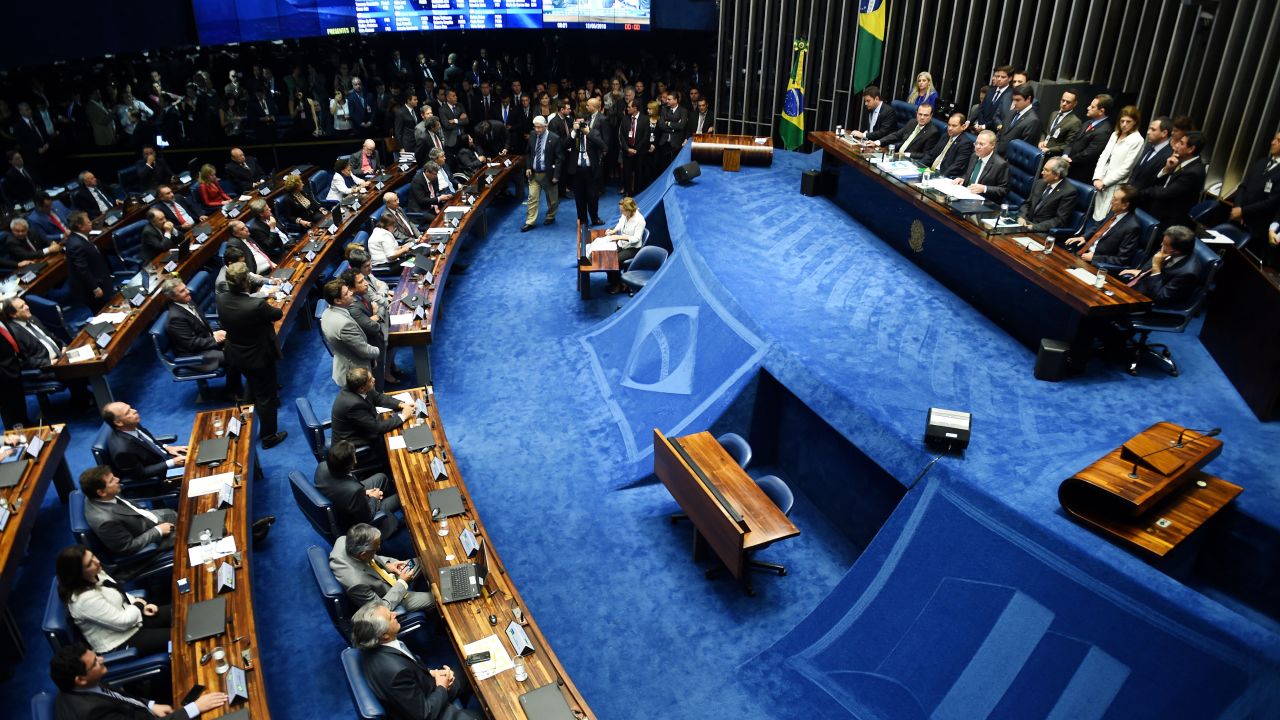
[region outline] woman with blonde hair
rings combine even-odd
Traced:
[[[1120,111],[1115,130],[1100,156],[1093,175],[1093,185],[1097,191],[1092,207],[1092,218],[1096,221],[1103,221],[1110,212],[1111,201],[1117,186],[1128,181],[1140,157],[1145,141],[1141,128],[1141,119],[1139,109],[1131,104]]]
[[[208,208],[214,209],[219,208],[230,202],[230,198],[221,187],[218,181],[215,168],[210,164],[206,164],[201,167],[199,174],[199,200],[201,204]]]
[[[619,202],[620,217],[616,224],[602,239],[616,242],[618,249],[618,259],[620,264],[627,262],[635,256],[643,244],[646,224],[645,218],[639,213],[637,205],[632,197],[624,197]],[[617,294],[626,290],[622,284],[620,272],[609,272],[610,285],[607,291],[611,294]]]
[[[930,73],[925,70],[917,74],[914,87],[908,98],[908,102],[918,107],[923,104],[927,104],[935,108],[939,98]]]
[[[656,100],[651,100],[645,106],[649,121],[649,135],[647,139],[648,145],[647,151],[644,155],[645,166],[641,176],[641,187],[645,187],[650,184],[660,171],[657,149],[657,130],[660,119],[660,110],[661,104]]]

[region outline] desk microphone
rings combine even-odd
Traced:
[[[1179,435],[1177,440],[1172,444],[1142,455],[1137,457],[1134,461],[1130,472],[1127,476],[1131,479],[1139,479],[1137,471],[1139,463],[1143,460],[1147,458],[1171,449],[1180,449],[1185,447],[1186,445],[1182,443],[1183,437],[1187,432],[1196,432],[1196,431],[1184,429]],[[1199,440],[1205,438],[1215,437],[1221,433],[1221,428],[1213,428],[1191,440],[1189,444],[1193,444]]]

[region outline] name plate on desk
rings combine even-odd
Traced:
[[[259,189],[258,193],[264,197],[269,195],[271,191],[269,187],[264,185],[263,187]]]
[[[327,229],[327,232],[332,235],[336,234],[338,230],[337,226],[335,224],[331,224]]]
[[[316,255],[315,251],[309,251],[305,254],[305,258],[309,263],[315,260]]]
[[[242,428],[241,422],[238,417],[233,415],[228,421],[226,425],[226,432],[229,437],[238,437]]]
[[[218,491],[218,507],[228,507],[234,504],[234,488],[232,484],[228,483],[222,486]]]
[[[534,653],[534,648],[525,631],[518,623],[513,621],[508,624],[505,632],[510,643],[514,651],[517,655],[524,656]]]
[[[108,333],[102,333],[96,338],[95,343],[99,348],[106,348],[111,341],[112,335]]]
[[[135,307],[140,307],[144,303],[146,299],[146,294],[139,292],[134,295],[130,299],[129,303]]]
[[[286,281],[281,285],[281,289],[286,295],[292,293],[295,287],[291,282]]]
[[[169,261],[169,262],[165,264],[163,268],[165,272],[170,273],[174,271],[178,267],[177,263],[173,261]]]
[[[446,467],[439,457],[431,457],[430,466],[433,478],[438,481],[447,478],[448,476]]]
[[[233,566],[224,560],[219,566],[217,573],[217,585],[216,592],[220,594],[226,591],[235,590],[235,575]]]
[[[26,454],[33,458],[37,458],[45,443],[43,439],[38,435],[34,435],[27,443],[25,450]]]
[[[0,531],[4,530],[11,515],[11,512],[7,504],[0,507]]]
[[[22,275],[20,279],[21,283],[30,283],[36,279],[37,275],[35,272],[28,271]]]
[[[226,691],[229,705],[248,700],[247,687],[245,671],[239,667],[232,665],[225,676]]]
[[[156,198],[154,194],[149,192],[142,196],[142,203],[150,203],[154,202]]]
[[[417,319],[425,319],[425,306],[420,305],[415,308],[413,313],[413,317]]]

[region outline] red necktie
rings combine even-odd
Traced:
[[[59,218],[56,211],[50,210],[49,215],[53,224],[63,235],[67,235],[68,231]]]
[[[188,224],[190,219],[182,209],[180,205],[172,201],[169,204],[171,209],[174,211],[175,215],[179,220],[180,225],[184,225]]]
[[[1100,240],[1116,221],[1118,217],[1117,215],[1113,215],[1091,238],[1087,250],[1092,250]]]

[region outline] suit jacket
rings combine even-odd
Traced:
[[[163,481],[168,470],[169,455],[155,450],[145,442],[118,429],[113,429],[107,440],[108,455],[113,472],[119,477],[130,480]],[[154,437],[145,427],[139,426],[138,431],[151,438],[159,446]]]
[[[1201,264],[1193,254],[1168,260],[1159,275],[1148,274],[1139,280],[1135,288],[1152,299],[1154,305],[1159,306],[1177,305],[1186,301],[1196,292],[1201,283]],[[1152,266],[1149,258],[1143,265],[1142,270],[1147,270]]]
[[[350,155],[348,160],[355,174],[363,174],[363,160],[364,156],[363,149],[360,149]],[[376,150],[369,159],[374,172],[381,170],[383,166],[380,155]]]
[[[1164,226],[1176,224],[1192,224],[1188,214],[1190,209],[1198,200],[1203,191],[1206,174],[1205,163],[1199,155],[1182,165],[1175,171],[1162,178],[1157,178],[1154,185],[1142,191],[1140,198],[1142,206]]]
[[[111,551],[119,555],[131,554],[152,543],[157,543],[163,548],[174,547],[174,534],[161,535],[156,523],[136,512],[118,500],[114,502],[106,502],[89,498],[85,504],[85,514],[87,522],[97,538]],[[176,522],[176,514],[172,509],[151,510],[161,522]]]
[[[1041,130],[1040,118],[1033,109],[1028,108],[1014,121],[1015,116],[1011,116],[1010,121],[1006,123],[999,133],[997,138],[996,153],[1004,154],[1012,140],[1022,140],[1034,146],[1038,144]]]
[[[187,309],[171,302],[168,308],[168,317],[166,325],[166,334],[174,354],[178,356],[187,356],[198,355],[206,351],[217,349],[218,345],[214,338],[212,328],[202,315],[198,317]]]
[[[1045,142],[1050,154],[1060,154],[1066,147],[1070,146],[1078,135],[1082,126],[1081,118],[1073,112],[1065,113],[1065,117],[1059,122],[1057,129],[1049,130],[1058,116],[1064,114],[1059,112],[1052,115],[1046,128]]]
[[[383,434],[402,425],[402,416],[395,412],[383,420],[378,417],[375,410],[377,406],[393,408],[399,407],[399,401],[378,391],[371,391],[367,399],[343,387],[338,393],[331,408],[332,430],[332,441],[347,440],[359,445],[371,447],[376,451],[383,447]]]
[[[1013,86],[1011,85],[1003,89],[997,102],[996,97],[996,90],[993,88],[989,90],[975,117],[971,119],[973,123],[982,125],[987,129],[995,130],[999,126],[1005,124],[1011,116],[1011,107]]]
[[[875,124],[870,126],[866,132],[866,139],[871,140],[880,140],[894,131],[897,127],[896,113],[890,104],[886,101],[881,104]],[[870,113],[868,113],[868,122],[870,122]]]
[[[3,179],[4,190],[10,201],[16,203],[24,203],[34,199],[38,189],[30,168],[24,168],[26,174],[11,166]]]
[[[225,243],[226,247],[234,247],[244,253],[245,262],[250,272],[260,274],[266,274],[270,271],[268,267],[259,267],[255,255],[250,250],[248,246],[243,239],[232,236],[227,239]],[[266,248],[259,245],[259,249],[266,253]]]
[[[273,323],[283,317],[282,311],[268,304],[265,299],[250,296],[239,291],[231,291],[216,297],[220,325],[227,332],[224,351],[228,365],[241,368],[262,368],[272,366],[281,356]]]
[[[618,142],[623,158],[631,157],[636,158],[642,157],[647,154],[649,144],[647,140],[650,130],[649,116],[643,112],[636,115],[636,127],[634,143],[629,142],[629,136],[631,132],[631,116],[623,116],[618,128]],[[626,150],[633,147],[637,152],[634,156],[628,155]]]
[[[154,165],[149,166],[140,158],[135,164],[139,186],[145,189],[151,189],[170,181],[174,174],[163,157],[157,156]]]
[[[244,165],[230,161],[225,164],[223,178],[232,182],[237,191],[242,192],[250,188],[255,181],[268,176],[254,157],[246,155]]]
[[[362,563],[349,555],[346,549],[346,536],[337,539],[329,556],[329,565],[337,580],[344,588],[354,607],[361,607],[373,601],[379,601],[392,610],[400,605],[409,589],[407,583],[399,581],[389,585],[368,563]],[[325,463],[321,463],[316,469],[316,485],[326,497],[334,498],[321,486],[322,478],[330,489],[340,482],[343,487],[339,492],[343,495],[358,495],[358,500],[368,512],[369,505],[365,501],[364,486],[352,476],[342,482],[333,479]],[[375,555],[374,560],[394,577],[388,566],[396,559],[387,556]]]
[[[316,222],[322,215],[322,208],[315,199],[309,187],[309,183],[305,183],[302,191],[310,203],[310,208],[305,210],[292,194],[286,195],[280,200],[279,213],[280,219],[295,226],[299,220],[305,220],[309,222]]]
[[[59,692],[55,699],[54,708],[54,720],[154,720],[154,716],[145,708],[145,701],[141,707],[100,694],[91,692]],[[177,720],[190,720],[185,707],[175,706],[173,714],[167,717]]]
[[[488,136],[475,135],[476,144],[483,154],[487,156],[491,161],[503,152],[511,150],[511,139],[506,127],[502,124],[501,118],[490,120]]]
[[[1255,236],[1264,235],[1280,208],[1280,164],[1268,171],[1267,167],[1271,160],[1269,156],[1255,161],[1246,172],[1233,199],[1236,205],[1241,208],[1244,222]]]
[[[904,144],[918,126],[917,122],[912,122],[879,139],[882,147],[894,145],[902,152],[914,159],[922,158],[932,150],[939,134],[937,129],[931,122],[926,124],[915,136],[912,140],[910,146]]]
[[[102,288],[104,300],[114,294],[114,281],[107,260],[96,246],[84,236],[78,233],[72,233],[67,239],[64,250],[66,255],[69,274],[68,279],[74,295],[87,302],[93,299],[94,289]]]
[[[338,386],[345,386],[347,370],[359,367],[372,371],[371,362],[379,356],[378,348],[368,342],[365,334],[347,309],[331,305],[323,313],[321,319],[321,330],[324,338],[333,355],[332,364],[332,378]]]
[[[286,241],[277,232],[273,232],[266,222],[257,216],[246,223],[250,233],[250,239],[273,260],[278,262],[284,253]],[[283,232],[283,226],[277,220],[277,229]],[[288,242],[292,242],[291,237]]]
[[[39,260],[45,257],[45,251],[50,245],[52,241],[35,225],[29,219],[28,223],[29,227],[26,240],[20,240],[11,233],[5,233],[5,250],[10,257],[19,260]]]
[[[89,188],[82,186],[74,191],[72,195],[72,203],[75,208],[84,211],[89,214],[90,218],[96,218],[104,213]],[[110,192],[101,187],[97,188],[106,197],[108,202],[113,204],[115,199]]]
[[[1106,118],[1091,128],[1092,121],[1083,122],[1079,133],[1067,150],[1070,161],[1069,177],[1088,184],[1092,183],[1095,167],[1113,132],[1113,125],[1110,118]]]
[[[52,364],[46,347],[24,323],[14,320],[9,320],[6,325],[21,349],[22,364],[24,368],[35,369],[48,368]],[[59,352],[65,348],[65,343],[49,331],[38,318],[32,317],[27,323],[37,326],[42,331],[58,346]]]
[[[1001,201],[1008,193],[1009,174],[1007,162],[997,153],[993,152],[988,159],[977,182],[988,187],[982,195],[988,200],[995,202]],[[979,158],[974,154],[970,159],[960,176],[966,185],[970,184],[969,179]]]
[[[562,150],[563,138],[547,129],[543,158],[545,166],[544,170],[554,179],[559,179],[565,160]],[[526,159],[527,168],[531,170],[535,167],[536,158],[534,156],[537,145],[536,132],[530,136],[528,155]]]
[[[946,150],[946,154],[938,165],[937,171],[940,176],[947,177],[959,177],[964,172],[974,151],[974,142],[963,134],[956,136],[949,150],[945,149],[951,138],[947,133],[941,133],[933,147],[929,150],[920,161],[931,168],[939,156]]]
[[[437,684],[425,668],[395,648],[380,645],[372,649],[362,651],[361,656],[364,675],[375,695],[380,699],[390,720],[452,720],[456,718],[469,716],[451,705],[447,691]]]
[[[402,103],[394,109],[394,115],[393,136],[397,142],[397,146],[400,151],[412,151],[415,145],[413,130],[417,120],[407,106]]]
[[[184,224],[177,214],[168,203],[157,201],[153,207],[160,209],[164,214],[166,218],[174,224],[175,228],[181,228]],[[189,202],[179,196],[175,195],[173,199],[173,203],[179,206],[186,215],[190,223],[199,223],[199,213],[193,210]]]
[[[1107,233],[1100,238],[1094,248],[1091,263],[1096,266],[1105,264],[1126,268],[1135,266],[1142,251],[1142,229],[1135,212],[1128,212],[1108,229]],[[1097,231],[1111,219],[1110,215],[1101,222],[1092,221],[1086,225],[1083,236],[1087,242],[1082,249],[1087,250]]]
[[[466,111],[460,104],[451,106],[446,103],[441,105],[439,113],[442,139],[446,147],[451,149],[457,146],[460,131],[465,125],[459,117]]]
[[[362,91],[358,93],[352,90],[347,92],[347,101],[351,124],[357,128],[363,125],[366,121],[370,121],[372,117],[372,113],[371,109],[372,105],[369,96]]]
[[[415,212],[427,213],[433,216],[439,214],[439,191],[434,177],[428,178],[423,170],[416,172],[412,181],[406,203],[409,209]]]
[[[326,460],[317,465],[314,476],[314,483],[318,490],[330,501],[338,523],[343,532],[358,523],[372,523],[375,513],[366,493],[366,486],[353,473],[343,477],[336,477],[329,469]],[[351,593],[353,589],[339,577],[339,582]],[[389,588],[380,578],[376,578],[384,588]],[[337,541],[342,543],[345,551],[345,536]],[[343,551],[342,557],[348,561],[352,561]],[[387,594],[385,589],[377,597]],[[377,475],[382,479],[386,479],[386,475]],[[370,570],[369,574],[377,575]],[[331,561],[331,568],[335,564]],[[398,597],[395,604],[399,604]]]
[[[664,105],[660,112],[658,127],[658,146],[668,146],[674,150],[680,148],[689,136],[689,116],[687,108],[679,104],[673,109]]]
[[[603,156],[609,146],[604,133],[607,122],[602,115],[592,124],[586,133],[579,133],[579,137],[569,139],[573,146],[572,152],[566,163],[566,169],[570,174],[574,174],[580,169],[578,164],[581,150],[585,150],[590,167],[588,168],[593,178],[600,179],[603,171]]]
[[[149,263],[155,258],[166,253],[170,250],[176,248],[181,238],[180,231],[175,228],[172,234],[166,236],[163,232],[148,221],[141,233],[141,245],[139,253],[140,260],[144,265]]]
[[[46,236],[50,238],[61,239],[63,234],[54,223],[51,215],[57,211],[51,209],[49,213],[45,213],[35,210],[31,212],[26,216],[31,227],[39,230]],[[65,223],[59,216],[58,220],[66,227]]]
[[[1172,153],[1171,143],[1167,143],[1147,161],[1143,162],[1151,148],[1150,144],[1146,144],[1139,156],[1138,163],[1134,168],[1130,175],[1129,183],[1141,191],[1156,184],[1158,174],[1163,168],[1165,163]]]
[[[1020,216],[1029,220],[1032,224],[1031,229],[1037,232],[1045,232],[1054,228],[1067,227],[1070,223],[1077,198],[1077,190],[1064,178],[1056,186],[1051,193],[1047,193],[1048,185],[1043,179],[1036,179],[1033,184],[1029,196],[1020,209]]]

